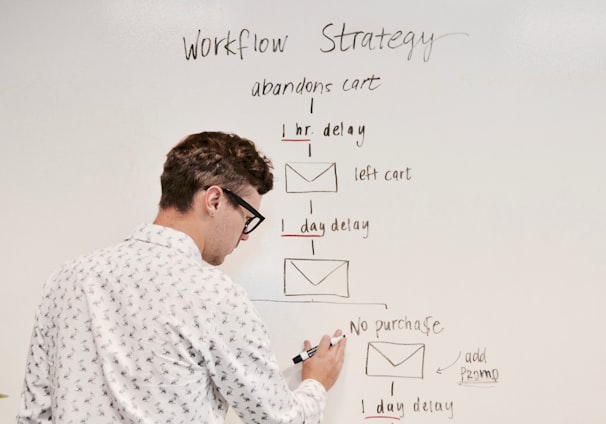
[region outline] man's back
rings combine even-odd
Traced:
[[[62,268],[49,279],[38,315],[27,371],[23,410],[52,407],[55,422],[69,423],[74,422],[114,423],[118,422],[207,423],[222,422],[228,405],[219,391],[241,403],[235,407],[245,408],[252,417],[261,413],[246,404],[245,396],[252,405],[260,400],[251,399],[246,390],[248,375],[261,373],[272,386],[281,381],[267,374],[279,373],[279,369],[265,367],[273,362],[269,346],[258,346],[266,340],[264,328],[241,289],[215,268],[204,264],[193,241],[183,234],[163,227],[148,225],[138,230],[132,238],[116,246],[82,257]],[[279,384],[264,390],[272,396],[275,410],[291,409],[292,405],[274,403],[290,399],[277,394],[288,389]],[[219,381],[220,388],[210,381]]]

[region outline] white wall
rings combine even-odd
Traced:
[[[16,412],[33,318],[43,280],[58,265],[74,255],[121,240],[139,223],[150,221],[155,215],[163,156],[183,135],[204,130],[228,130],[256,140],[276,165],[276,188],[263,202],[268,220],[224,267],[247,288],[267,321],[286,376],[295,383],[298,372],[289,359],[300,350],[304,338],[316,339],[339,326],[350,340],[343,377],[329,396],[326,423],[389,422],[372,416],[400,416],[398,404],[405,410],[401,422],[509,423],[513,422],[604,423],[606,413],[603,407],[606,346],[603,340],[606,212],[604,190],[606,67],[606,7],[602,1],[427,1],[187,2],[133,1],[81,2],[6,1],[0,4],[0,176],[4,227],[0,255],[4,280],[0,286],[0,392],[11,396],[0,400],[0,422],[11,422]],[[289,258],[305,259],[304,265],[331,265],[326,259],[347,261],[333,276],[345,278],[346,287],[318,285],[314,296],[292,279]],[[303,194],[286,170],[300,162],[335,164],[337,189]],[[360,38],[354,50],[348,35],[342,53],[335,37],[345,23],[347,31],[414,34],[414,47],[384,48],[367,49]],[[375,347],[425,353],[397,376],[376,377]],[[330,92],[253,96],[256,81],[297,82],[304,80],[330,84]],[[218,53],[187,60],[183,42],[193,43],[200,29],[200,39],[232,37],[233,55],[221,43]],[[253,36],[282,40],[283,53],[254,52]],[[325,224],[322,238],[283,237],[300,233],[305,223]],[[363,135],[324,136],[324,127],[342,123]],[[332,231],[334,220],[358,222],[363,230]],[[293,143],[296,125],[309,126],[309,141]],[[407,170],[409,179],[385,181],[385,171]],[[344,91],[342,82],[369,79],[363,89]],[[431,402],[435,412],[414,409],[420,402]],[[494,381],[472,379],[485,371],[498,378]],[[241,32],[245,49],[237,50]]]

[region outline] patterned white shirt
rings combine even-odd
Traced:
[[[115,246],[81,257],[57,270],[46,282],[42,300],[38,309],[26,369],[25,383],[18,415],[18,423],[209,423],[223,423],[229,404],[246,423],[320,423],[326,401],[326,391],[320,383],[311,379],[303,381],[294,392],[288,388],[272,352],[266,328],[244,290],[221,271],[203,262],[199,251],[193,240],[185,234],[162,226],[144,225],[137,229],[130,238]]]

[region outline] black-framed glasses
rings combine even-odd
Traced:
[[[243,230],[243,234],[248,234],[255,230],[264,220],[266,218],[251,205],[235,193],[225,188],[221,187],[222,190],[229,196],[238,204],[254,215],[248,218],[245,223]]]

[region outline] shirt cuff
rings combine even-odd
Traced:
[[[314,379],[304,379],[295,392],[300,395],[303,395],[307,400],[307,408],[307,417],[310,418],[310,414],[318,418],[318,422],[321,421],[327,400],[327,392],[323,385],[318,381]],[[314,419],[309,421],[314,422]]]
[[[309,378],[304,380],[303,380],[300,386],[309,386],[310,390],[312,390],[315,392],[321,393],[321,395],[325,400],[327,396],[327,392],[323,385],[318,381],[314,379]]]

